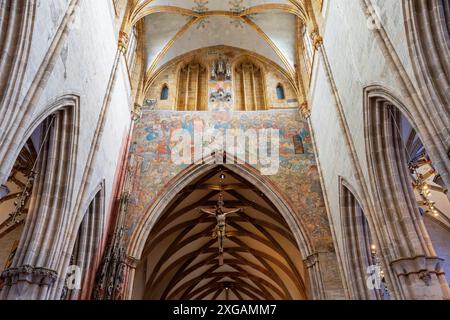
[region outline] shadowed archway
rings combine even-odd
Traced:
[[[311,288],[306,280],[309,276],[302,261],[313,252],[311,244],[300,222],[286,200],[281,195],[272,184],[251,169],[244,166],[232,165],[217,166],[209,165],[194,166],[171,183],[166,192],[148,213],[147,219],[137,230],[131,248],[135,258],[140,261],[134,274],[129,275],[134,278],[132,297],[136,299],[203,299],[256,300],[296,299],[312,298]],[[222,190],[226,208],[241,208],[242,212],[227,216],[227,226],[222,265],[217,239],[212,235],[217,222],[215,217],[202,213],[200,208],[210,208],[216,204]],[[226,175],[223,185],[219,184],[219,176],[222,172]]]

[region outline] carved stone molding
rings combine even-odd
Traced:
[[[319,32],[315,30],[311,33],[311,37],[312,43],[315,49],[318,50],[323,44],[323,39]]]
[[[428,287],[431,283],[431,274],[439,275],[444,273],[442,266],[443,259],[436,257],[416,256],[418,257],[405,258],[399,259],[392,262],[390,264],[397,276],[407,277],[416,274]]]
[[[309,119],[311,116],[311,108],[309,106],[308,102],[303,102],[300,106],[299,108],[300,112],[305,119]]]
[[[317,253],[315,253],[307,257],[304,261],[305,266],[309,269],[310,268],[314,267],[319,261],[319,254]]]
[[[136,103],[131,113],[131,118],[133,122],[136,122],[140,120],[142,116],[142,106]]]
[[[127,266],[133,269],[136,269],[140,261],[140,260],[137,259],[131,256],[126,256],[124,261]]]
[[[121,52],[125,55],[127,52],[128,48],[129,38],[128,34],[122,31],[119,34],[119,38],[118,47]]]
[[[1,274],[0,278],[5,286],[11,286],[16,284],[20,282],[26,282],[32,284],[50,286],[57,280],[58,274],[56,271],[50,269],[39,267],[34,267],[29,265],[25,265],[20,267],[12,268],[6,270]]]

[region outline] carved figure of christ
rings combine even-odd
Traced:
[[[219,250],[220,258],[219,256],[220,265],[223,265],[224,241],[227,235],[226,230],[226,218],[228,215],[238,213],[242,211],[242,208],[228,210],[222,206],[215,206],[213,210],[201,209],[201,212],[211,215],[216,217],[217,223],[213,236],[218,238],[219,246]]]

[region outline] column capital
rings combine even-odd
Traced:
[[[6,270],[1,274],[0,278],[5,286],[11,286],[20,282],[26,282],[31,284],[51,286],[57,279],[58,275],[57,271],[41,267],[35,267],[28,265],[12,268]]]
[[[303,261],[306,267],[309,269],[315,266],[319,261],[319,254],[317,253],[315,253],[309,256]]]
[[[131,113],[131,118],[133,122],[136,122],[141,119],[142,115],[142,106],[139,104],[135,103],[133,109]]]
[[[439,275],[444,273],[442,266],[443,259],[437,257],[417,256],[415,257],[403,258],[392,261],[390,264],[397,276],[402,277],[407,277],[411,275],[417,275],[427,286],[430,285],[431,279],[431,274]]]
[[[136,269],[140,261],[140,260],[137,259],[131,256],[128,256],[128,254],[125,258],[125,263],[129,268]]]
[[[122,31],[120,31],[119,35],[118,48],[121,53],[125,55],[127,52],[128,48],[129,38],[128,34]]]
[[[313,31],[312,31],[310,36],[312,41],[313,47],[314,45],[315,50],[318,50],[323,44],[323,38],[320,34],[319,31],[315,30]]]
[[[305,119],[309,119],[311,115],[311,110],[309,105],[307,101],[305,101],[300,104],[299,109],[300,112]]]

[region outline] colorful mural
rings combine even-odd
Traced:
[[[188,167],[188,164],[175,164],[170,154],[178,142],[171,139],[175,131],[183,130],[194,137],[198,133],[198,123],[202,125],[203,129],[226,130],[236,129],[247,130],[274,129],[279,130],[279,169],[277,173],[269,177],[280,190],[284,192],[296,209],[299,216],[308,229],[317,249],[329,249],[331,241],[331,236],[316,163],[310,134],[307,123],[301,120],[299,113],[295,110],[279,110],[248,112],[234,112],[228,108],[226,103],[216,105],[215,112],[180,112],[156,110],[157,111],[144,110],[143,117],[135,128],[131,152],[130,167],[133,173],[134,178],[127,221],[128,237],[132,234],[145,213],[151,206],[168,183],[184,169]],[[301,137],[303,145],[303,153],[295,153],[294,138]]]

